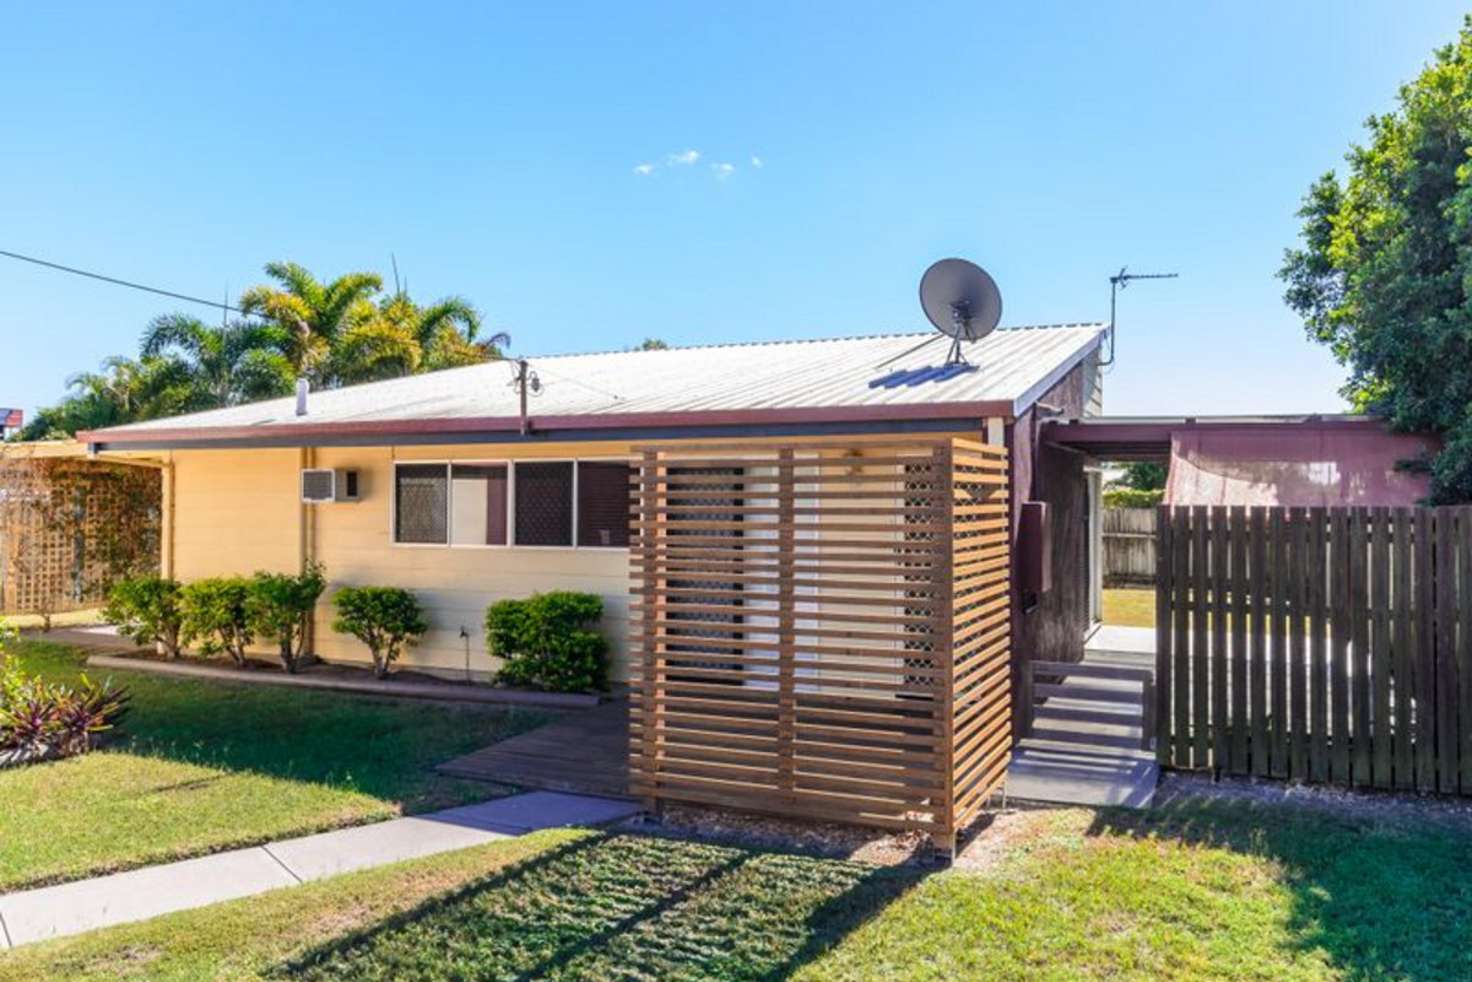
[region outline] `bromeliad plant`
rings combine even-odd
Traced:
[[[99,735],[113,729],[127,713],[130,696],[124,688],[113,688],[109,680],[99,684],[82,675],[74,686],[46,682],[38,677],[26,674],[15,661],[6,657],[4,647],[14,636],[0,620],[0,752],[17,752],[25,759],[76,755],[90,750]]]
[[[264,638],[274,638],[279,642],[282,667],[289,673],[297,673],[303,655],[309,627],[317,602],[326,587],[324,568],[320,563],[310,562],[299,575],[259,572],[250,580],[247,608],[250,623],[256,634]]]

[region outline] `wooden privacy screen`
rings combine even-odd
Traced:
[[[1160,510],[1157,594],[1157,755],[1162,764],[1319,782],[1472,794],[1472,508],[1209,509],[1164,507]]]
[[[631,782],[651,808],[665,801],[690,801],[775,813],[927,831],[945,846],[977,813],[1002,780],[1010,747],[1010,574],[1005,450],[952,438],[889,443],[830,441],[642,448],[633,479]]]

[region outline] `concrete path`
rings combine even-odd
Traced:
[[[536,791],[433,813],[355,827],[65,884],[0,895],[0,950],[247,896],[347,872],[491,842],[546,828],[601,825],[637,814],[639,806],[623,800],[541,791]]]

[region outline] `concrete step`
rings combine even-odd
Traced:
[[[1158,781],[1158,768],[1152,756],[1137,752],[1109,751],[1090,751],[1070,745],[1060,746],[1028,737],[1019,745],[1009,766],[1006,787],[1007,797],[1038,802],[1094,806],[1149,807]]]

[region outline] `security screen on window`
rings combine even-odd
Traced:
[[[448,493],[447,467],[443,464],[400,465],[395,472],[395,541],[401,543],[445,544],[447,540]]]
[[[518,462],[515,467],[515,543],[524,546],[569,546],[573,544],[573,462]]]

